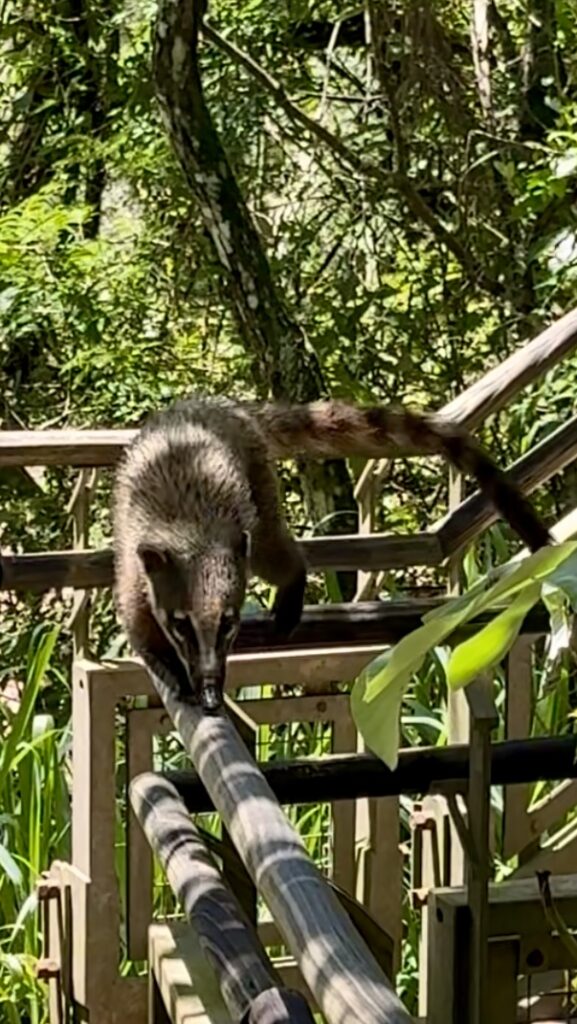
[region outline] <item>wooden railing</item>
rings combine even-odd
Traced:
[[[577,347],[577,309],[574,309],[547,328],[534,339],[514,352],[510,357],[490,371],[440,410],[440,414],[472,430],[490,415],[499,411],[526,386],[537,379]],[[433,533],[440,539],[442,557],[449,557],[489,525],[496,518],[480,495],[475,495],[460,507],[451,507],[448,515]],[[354,489],[359,509],[359,531],[362,535],[373,534],[375,518],[375,507],[380,488],[387,474],[389,461],[386,457],[379,460],[369,459]],[[512,469],[520,475],[515,480],[528,493],[562,468],[561,464],[533,480],[529,471],[527,480],[523,479],[527,464],[526,458],[517,461]],[[369,596],[375,585],[375,572],[360,577],[358,598]],[[554,462],[554,447],[547,452],[541,451],[538,460]],[[574,457],[577,452],[574,448],[567,461]],[[387,567],[375,564],[374,569],[379,570]],[[454,489],[458,495],[460,489],[458,485]],[[535,465],[529,460],[529,467]]]
[[[93,994],[86,1001],[110,1000],[110,984],[121,985],[116,976],[119,955],[114,945],[103,967],[103,958],[112,933],[119,933],[120,909],[111,917],[107,900],[117,887],[113,861],[114,809],[114,732],[118,699],[143,694],[143,670],[128,684],[129,670],[116,665],[93,673],[93,688],[79,672],[74,694],[75,790],[74,867],[83,873],[81,905],[90,886],[90,947],[97,955],[86,955],[80,974]],[[347,697],[330,693],[331,682],[351,680],[387,643],[393,643],[420,624],[422,613],[432,606],[430,601],[367,602],[308,607],[287,651],[281,651],[273,638],[268,615],[246,617],[229,668],[229,686],[300,680],[310,693],[302,698],[301,722],[315,702],[315,716],[328,714],[326,706]],[[71,587],[77,591],[74,611],[75,653],[86,649],[88,589],[112,584],[112,551],[86,551],[90,494],[95,480],[87,468],[113,466],[134,431],[0,431],[0,466],[69,465],[82,469],[71,505],[74,521],[74,551],[2,555],[0,588],[21,591]],[[302,542],[310,567],[375,571],[419,565],[437,565],[457,557],[461,548],[495,520],[494,510],[479,493],[455,505],[430,531],[409,537],[378,534],[307,539]],[[502,407],[511,397],[577,346],[577,309],[566,316],[443,409],[443,413],[471,427]],[[392,892],[399,877],[398,814],[395,795],[380,800],[378,824],[366,827],[371,855],[377,849],[380,858],[374,880],[362,880],[363,892],[378,890],[379,913],[372,907],[375,917],[399,939],[400,893],[389,922],[383,908],[383,876]],[[577,420],[570,420],[510,467],[512,478],[529,493],[577,457]],[[490,763],[487,759],[493,711],[480,700],[472,736],[478,747],[470,763],[471,778],[475,777],[479,808],[473,808],[472,819],[485,829],[489,803]],[[154,707],[129,709],[135,724],[128,731],[128,778],[150,768],[152,736],[158,724]],[[364,498],[386,474],[386,463],[370,462],[357,485],[364,527],[369,527],[374,515]],[[352,848],[346,854],[353,885],[355,877],[352,849],[356,826],[344,801],[337,810]],[[525,621],[519,643],[525,644],[548,627],[539,608]],[[341,753],[353,751],[357,740],[351,720],[343,718]],[[122,979],[123,1006],[130,1006],[136,979]],[[108,673],[115,690],[104,699],[101,675]],[[577,528],[576,517],[571,515],[561,530],[567,537]],[[520,666],[514,651],[507,671],[509,679]],[[475,912],[482,913],[485,898],[480,887]],[[128,919],[138,918],[138,905],[129,902]],[[253,706],[250,713],[254,721],[267,721]],[[555,804],[553,815],[564,805],[562,793]],[[105,805],[108,832],[101,832]],[[86,746],[87,723],[92,728],[90,745]],[[392,458],[401,453],[392,449],[383,454]],[[90,813],[90,828],[84,828],[86,814]],[[135,873],[142,886],[142,866]],[[145,731],[137,737],[137,720]],[[141,1021],[135,1010],[132,1020]]]
[[[358,481],[356,492],[361,511],[361,535],[303,539],[302,546],[311,569],[359,570],[368,572],[412,566],[437,565],[454,555],[498,517],[489,501],[478,492],[453,509],[427,532],[409,536],[371,533],[375,495],[375,482],[383,479],[386,462],[370,460]],[[573,310],[442,409],[442,414],[470,427],[503,407],[510,398],[577,347],[577,310]],[[47,431],[0,431],[0,467],[51,465],[86,467],[104,467],[113,465],[137,431],[130,430],[51,430]],[[110,550],[90,551],[80,550],[3,556],[0,563],[0,588],[18,591],[40,591],[52,588],[69,587],[82,590],[110,586],[112,582],[112,554]],[[577,418],[573,418],[510,467],[511,476],[524,492],[530,493],[570,463],[577,455]],[[385,454],[393,459],[399,451],[392,446]]]

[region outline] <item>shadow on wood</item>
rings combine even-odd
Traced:
[[[231,721],[224,715],[206,717],[198,707],[180,702],[161,680],[153,677],[154,684],[248,871],[266,902],[282,935],[298,964],[305,981],[329,1024],[358,1020],[366,1024],[409,1024],[411,1019],[389,982],[304,848],[301,838],[287,820],[267,783],[239,737]]]

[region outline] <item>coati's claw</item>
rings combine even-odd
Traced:
[[[211,680],[202,682],[201,699],[202,707],[206,714],[214,715],[219,713],[222,709],[223,705],[223,698],[220,686],[216,682]]]

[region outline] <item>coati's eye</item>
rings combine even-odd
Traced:
[[[176,610],[168,614],[168,625],[174,636],[183,642],[187,642],[196,648],[198,646],[197,641],[196,634],[189,617],[186,613]]]

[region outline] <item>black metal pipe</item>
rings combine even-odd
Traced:
[[[379,758],[369,754],[343,754],[281,762],[268,762],[259,766],[280,803],[285,805],[406,794],[424,794],[437,784],[451,782],[466,784],[469,776],[469,745],[453,746],[412,748],[400,751],[397,769],[391,772]],[[496,742],[491,747],[491,781],[493,785],[554,781],[577,777],[577,735],[562,737],[543,737]],[[212,803],[197,775],[193,771],[170,772],[165,776],[175,785],[189,811],[198,812],[212,809]]]

